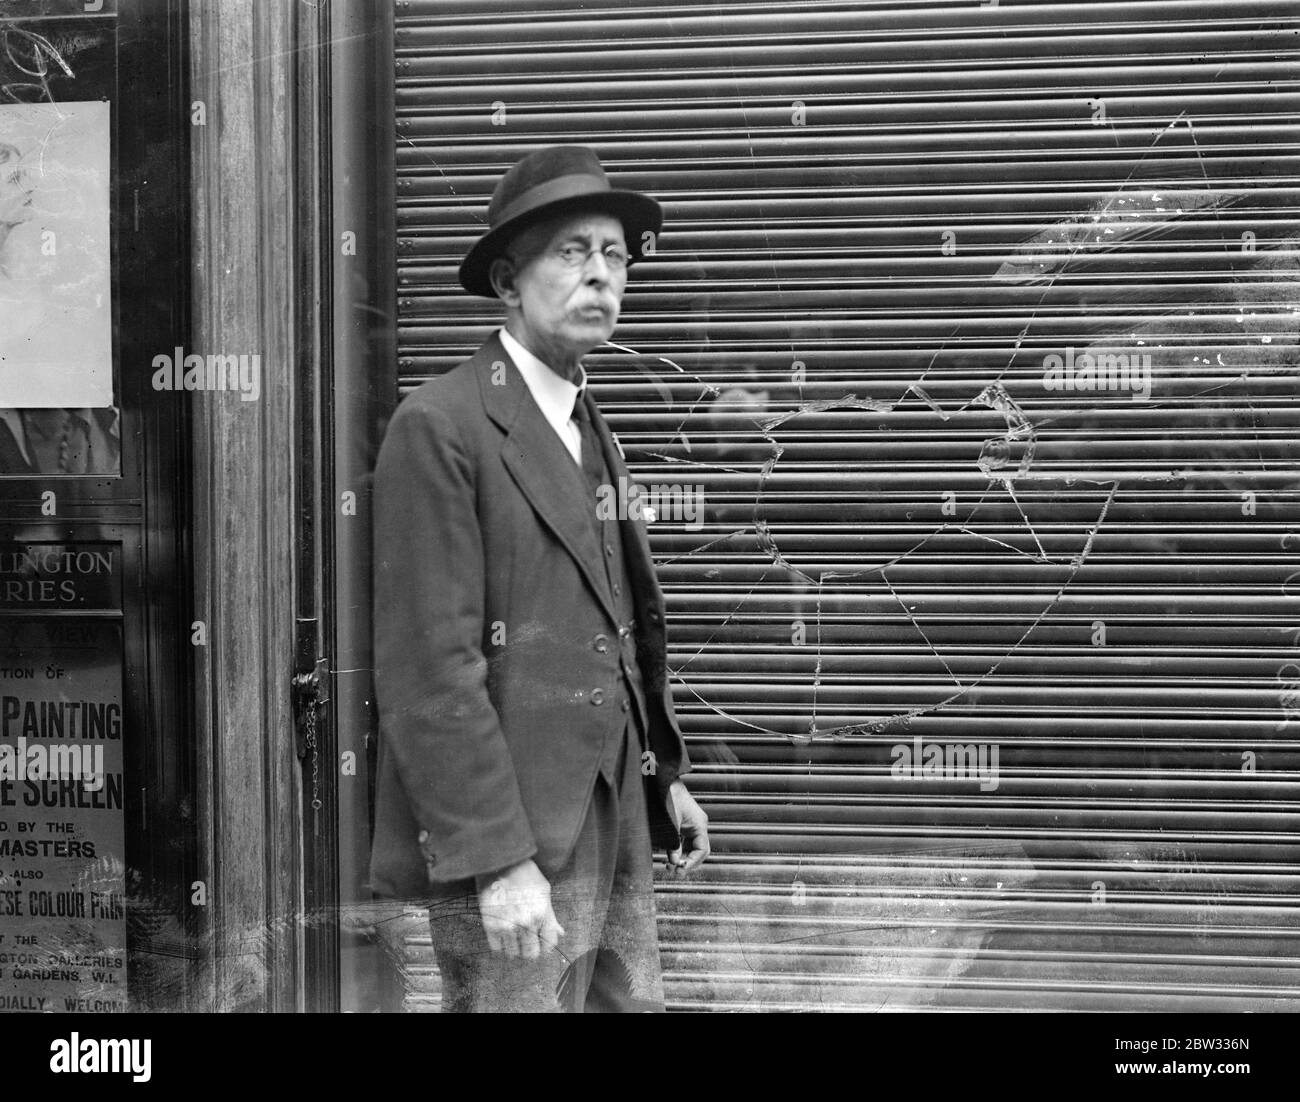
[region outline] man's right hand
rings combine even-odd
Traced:
[[[527,859],[500,872],[475,878],[483,926],[491,950],[533,961],[539,957],[542,945],[554,949],[565,932],[558,922],[551,905],[550,884],[532,859]]]

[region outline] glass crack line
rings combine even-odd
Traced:
[[[959,688],[964,687],[960,678],[956,675],[912,614],[906,603],[898,594],[886,575],[882,571],[881,579],[903,611],[914,628],[924,641],[926,645],[943,666],[945,670]]]

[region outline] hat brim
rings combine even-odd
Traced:
[[[499,225],[480,238],[470,249],[459,268],[459,282],[468,293],[490,298],[498,298],[489,276],[492,262],[504,253],[511,239],[533,224],[572,212],[587,211],[610,214],[623,223],[630,261],[642,259],[643,235],[648,232],[657,235],[662,225],[662,211],[658,202],[639,192],[610,190],[571,196],[540,205]]]

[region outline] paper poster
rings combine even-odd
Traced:
[[[110,220],[110,104],[102,101],[0,105],[0,409],[99,409],[113,405]]]
[[[120,621],[92,616],[96,610],[121,607],[121,546],[113,543],[0,543],[0,605],[10,611],[0,618],[0,1012],[119,1012],[127,1009],[125,919],[123,650]],[[93,613],[89,616],[65,615],[74,609]],[[32,615],[39,610],[64,615]]]

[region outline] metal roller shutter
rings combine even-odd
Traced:
[[[619,183],[653,193],[667,209],[655,255],[633,270],[616,342],[588,360],[599,402],[660,509],[650,533],[669,607],[675,699],[697,763],[692,783],[715,824],[715,856],[698,879],[661,889],[661,934],[671,1007],[724,1009],[1279,1009],[1300,997],[1300,740],[1300,576],[1295,387],[1300,316],[1297,197],[1300,12],[1292,2],[1017,3],[715,2],[409,0],[396,5],[399,349],[406,388],[468,356],[497,320],[491,306],[460,293],[454,275],[501,170],[529,148],[563,141],[593,144]]]

